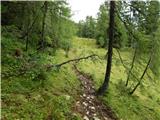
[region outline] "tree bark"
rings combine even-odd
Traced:
[[[133,69],[136,56],[137,52],[137,48],[135,48],[135,50],[133,58],[131,65],[131,67],[128,74],[126,82],[126,84],[124,85],[128,86],[129,80],[131,73],[132,69]]]
[[[27,33],[26,44],[26,50],[25,48],[26,52],[28,49],[29,37],[29,33]]]
[[[47,69],[50,69],[52,67],[59,67],[60,69],[61,66],[71,62],[76,62],[86,59],[96,57],[100,58],[98,55],[94,54],[90,55],[85,57],[77,58],[66,61],[59,64],[54,65],[56,64],[47,66]]]
[[[124,63],[122,58],[118,49],[116,49],[117,52],[119,56],[121,62],[124,68],[129,71],[129,69]],[[135,77],[137,76],[133,74],[131,70],[130,74],[137,80],[139,80],[139,78]]]
[[[109,39],[108,54],[107,62],[106,71],[105,78],[103,83],[101,87],[98,89],[97,94],[98,95],[103,95],[106,91],[108,88],[110,77],[111,70],[112,58],[113,46],[114,32],[114,20],[115,14],[114,16],[115,12],[115,1],[111,1],[110,4],[110,15],[109,30]]]
[[[147,71],[149,65],[151,61],[151,57],[150,57],[144,71],[139,81],[134,88],[130,93],[132,95],[138,87],[140,84],[143,78]]]
[[[45,26],[46,16],[48,8],[48,2],[46,0],[44,3],[44,12],[43,10],[44,14],[43,15],[42,26],[41,39],[41,48],[44,49],[44,40],[45,30]]]

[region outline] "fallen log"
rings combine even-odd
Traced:
[[[85,59],[96,57],[100,58],[98,55],[94,54],[84,57],[72,59],[69,60],[58,64],[48,65],[47,68],[48,70],[53,67],[55,67],[60,68],[61,66],[71,62],[78,62]]]

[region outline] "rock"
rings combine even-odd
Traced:
[[[94,117],[98,115],[96,114],[95,112],[93,115]]]
[[[87,103],[83,102],[83,105],[85,106],[89,105]]]
[[[76,103],[77,106],[80,106],[80,102],[78,100]]]
[[[88,99],[90,99],[89,95],[87,98]]]
[[[81,101],[77,101],[76,104],[79,104],[80,102]]]
[[[95,107],[92,106],[91,109],[94,110],[95,110]]]
[[[89,111],[87,111],[86,114],[89,115]]]
[[[64,96],[66,100],[70,100],[71,96],[67,95],[62,95]]]
[[[104,120],[110,120],[106,117],[104,117]]]
[[[83,97],[86,97],[86,94],[83,94]]]
[[[94,116],[93,119],[94,120],[101,120],[99,118]]]
[[[92,99],[94,99],[94,96],[92,95],[89,97]]]
[[[84,116],[83,118],[84,120],[88,120],[90,119],[86,116]]]
[[[92,103],[92,101],[89,101],[89,103]]]

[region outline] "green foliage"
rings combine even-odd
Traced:
[[[100,43],[100,46],[104,46],[105,42],[104,38],[102,36],[100,37],[99,38],[97,41],[99,45]]]
[[[71,113],[71,107],[74,100],[80,84],[70,64],[60,68],[53,67],[52,71],[47,71],[47,66],[51,64],[55,64],[63,62],[67,60],[95,53],[99,55],[102,59],[100,60],[82,61],[76,66],[83,72],[92,76],[96,88],[99,88],[104,79],[106,60],[105,61],[106,50],[98,47],[95,43],[102,47],[106,47],[108,43],[109,6],[107,2],[101,5],[96,19],[90,16],[87,16],[85,21],[80,21],[77,26],[70,19],[71,15],[71,11],[66,1],[42,1],[36,2],[32,1],[28,2],[10,1],[3,1],[1,5],[2,13],[2,41],[1,39],[2,54],[2,119],[7,119],[11,120],[16,119],[32,119],[37,120],[53,118],[54,119],[67,119],[80,120],[80,115]],[[130,2],[118,2],[116,3],[121,19],[115,14],[114,43],[113,47],[122,48],[121,54],[127,69],[131,62],[133,49],[137,48],[138,52],[136,58],[134,67],[132,73],[136,75],[139,79],[141,77],[147,61],[151,54],[152,60],[140,86],[135,93],[134,96],[129,96],[128,92],[138,82],[132,75],[130,78],[129,88],[125,87],[124,82],[127,76],[128,70],[122,66],[118,55],[113,48],[113,51],[112,69],[110,87],[108,93],[102,97],[103,102],[110,105],[120,119],[139,120],[156,120],[160,119],[160,112],[159,107],[160,103],[159,88],[158,90],[160,74],[160,45],[159,10],[159,1],[134,1]],[[43,37],[44,39],[44,48],[42,53],[37,50],[41,44]],[[88,39],[73,38],[77,29],[78,26],[78,36],[87,37]],[[28,51],[25,51],[26,47],[29,43]],[[47,10],[45,10],[45,3],[47,3]],[[96,38],[96,40],[90,39],[89,38]],[[122,49],[125,47],[131,47],[129,48]]]
[[[153,49],[154,53],[153,54],[152,52],[153,56],[151,64],[151,68],[155,75],[159,78],[160,78],[160,24],[159,27],[155,34],[155,37],[153,43],[154,41],[154,51]]]
[[[18,2],[2,2],[2,8],[6,8],[3,10],[2,19],[2,26],[6,26],[4,27],[5,29],[8,24],[9,26],[13,25],[17,28],[19,33],[19,37],[26,41],[26,43],[25,44],[33,47],[36,49],[40,47],[41,47],[42,37],[42,33],[44,36],[44,48],[48,47],[58,48],[62,46],[60,41],[68,41],[68,39],[72,39],[72,38],[75,34],[76,30],[74,22],[70,20],[71,15],[71,11],[66,1],[47,1],[47,7],[46,16],[44,16],[44,6],[45,2],[44,1],[34,2],[20,2],[16,1]],[[44,21],[44,31],[43,31],[42,27],[43,28],[42,24]],[[14,31],[16,29],[9,28],[9,29]]]
[[[128,34],[126,29],[124,25],[116,15],[115,20],[115,29],[114,27],[115,31],[114,38],[114,42],[113,42],[115,46],[117,46],[119,48],[125,48],[123,47],[127,46],[128,38]]]
[[[98,46],[99,44],[101,48],[102,47],[107,47],[108,41],[109,27],[108,29],[109,23],[109,4],[106,2],[100,6],[99,11],[97,14],[97,19],[95,20],[91,17],[87,16],[85,21],[80,21],[78,24],[78,36],[88,38],[96,38]],[[128,34],[124,25],[116,15],[115,23],[115,27],[114,29],[115,31],[114,47],[117,46],[119,48],[125,47],[127,45],[128,39]]]
[[[77,90],[76,92],[75,88],[78,88],[79,84],[70,64],[66,67],[62,67],[59,71],[46,71],[45,65],[50,64],[56,64],[66,59],[64,55],[64,50],[57,50],[54,57],[48,55],[46,50],[44,53],[39,52],[35,54],[34,48],[30,49],[28,52],[24,52],[21,58],[15,57],[13,53],[14,53],[15,48],[19,47],[19,49],[23,49],[24,46],[21,40],[12,38],[12,36],[2,36],[2,48],[3,52],[2,67],[2,73],[5,77],[2,77],[2,86],[1,90],[2,94],[2,119],[7,119],[11,120],[16,119],[30,119],[39,120],[51,118],[54,119],[70,119],[77,120],[81,118],[77,115],[74,115],[71,111],[71,107],[76,95]],[[3,73],[7,73],[9,76],[4,75]],[[20,74],[23,70],[25,74]]]
[[[95,31],[96,27],[96,23],[95,19],[91,16],[87,16],[85,20],[86,21],[79,21],[78,26],[77,24],[78,28],[77,35],[80,37],[91,38],[95,38],[96,30]]]
[[[106,47],[106,46],[108,43],[108,28],[109,24],[108,20],[109,22],[108,17],[109,19],[108,13],[108,9],[107,5],[103,4],[102,4],[99,9],[99,12],[97,13],[98,17],[97,17],[96,32],[96,36],[97,44],[98,44],[102,47]],[[102,41],[103,39],[103,43]]]

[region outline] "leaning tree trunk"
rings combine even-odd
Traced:
[[[110,15],[109,30],[109,40],[108,53],[107,64],[105,78],[103,83],[102,86],[98,89],[97,94],[98,95],[103,95],[108,88],[110,77],[111,70],[112,56],[113,46],[114,32],[114,20],[115,6],[115,1],[111,1],[110,4]]]
[[[126,82],[126,84],[124,85],[128,86],[129,80],[132,70],[133,69],[136,56],[137,52],[137,48],[135,48],[135,50],[133,58],[131,65],[131,67],[128,74]]]
[[[146,73],[148,68],[151,61],[151,57],[150,57],[144,71],[139,81],[130,93],[131,94],[133,94],[140,84],[143,78]]]
[[[44,49],[44,40],[45,30],[45,26],[46,16],[48,8],[48,2],[46,0],[44,3],[44,12],[43,10],[44,14],[43,15],[42,26],[41,39],[41,43],[40,41],[41,45],[40,47],[43,49]]]

